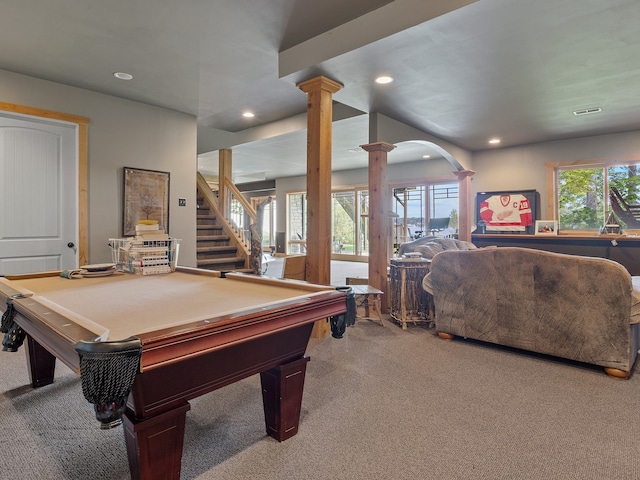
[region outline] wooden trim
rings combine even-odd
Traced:
[[[547,190],[547,207],[549,216],[559,221],[559,211],[557,203],[557,197],[558,171],[565,168],[570,169],[607,168],[619,165],[640,164],[640,155],[632,155],[610,158],[595,158],[554,162],[546,162],[545,166],[547,170],[546,174]],[[589,230],[592,236],[595,229]]]
[[[307,224],[306,280],[318,284],[330,284],[331,276],[330,266],[331,260],[331,228],[332,122],[332,94],[344,87],[339,83],[323,76],[319,76],[296,85],[307,94]],[[330,332],[328,322],[320,321],[315,324],[311,337],[316,338],[323,338],[328,336]]]
[[[557,176],[557,172],[556,168],[552,166],[552,164],[547,163],[545,164],[547,171],[546,170],[547,193],[547,214],[545,218],[552,218],[559,221],[559,213],[557,208],[555,199],[556,195]]]
[[[249,216],[252,223],[256,221],[257,216],[256,211],[254,207],[246,198],[243,194],[233,182],[230,178],[224,178],[220,183],[221,186],[224,181],[225,189],[232,193],[233,199],[238,201],[246,211],[245,213]]]
[[[341,89],[343,85],[326,77],[319,76],[296,85],[308,95],[307,128],[307,248],[307,263],[306,274],[309,281],[319,284],[330,284],[331,230],[331,173],[332,123],[332,94]]]
[[[618,165],[627,165],[631,163],[636,163],[640,164],[640,157],[636,153],[631,155],[617,156],[613,158],[597,158],[572,160],[557,162],[551,162],[545,163],[545,166],[553,168],[585,168],[608,167]]]
[[[465,241],[471,241],[471,227],[473,210],[472,209],[472,205],[470,181],[475,172],[470,170],[466,170],[464,171],[454,172],[458,178],[459,184],[459,214],[458,239]]]
[[[227,187],[228,183],[231,183],[232,170],[232,151],[229,149],[221,149],[219,152],[218,186],[218,204],[220,211],[226,214],[228,211]]]
[[[76,124],[77,128],[78,181],[78,210],[77,214],[78,228],[78,265],[83,265],[89,263],[88,248],[88,126],[91,120],[86,117],[69,114],[32,107],[8,103],[4,102],[0,102],[0,110],[4,111]]]
[[[79,123],[78,126],[78,217],[78,265],[84,265],[89,264],[88,249],[89,240],[88,237],[88,123]]]
[[[320,76],[298,83],[297,86],[304,92],[308,94],[314,92],[321,90],[328,92],[332,94],[335,93],[343,88],[342,84],[327,77]]]
[[[90,122],[90,118],[69,114],[32,107],[8,103],[0,102],[0,110],[27,115],[69,122],[70,123],[83,124],[88,125]]]
[[[369,216],[369,246],[370,256],[368,264],[368,284],[384,292],[384,299],[382,307],[382,312],[387,313],[387,299],[389,295],[387,277],[387,265],[390,252],[389,237],[389,214],[391,210],[391,200],[389,196],[388,179],[388,153],[396,147],[392,144],[381,141],[364,145],[360,145],[368,154]]]

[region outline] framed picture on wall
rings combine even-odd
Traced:
[[[558,234],[558,225],[557,221],[551,220],[537,220],[535,223],[535,235],[545,235],[552,236]]]
[[[476,203],[476,217],[478,223],[484,222],[483,231],[488,234],[493,233],[534,234],[535,222],[539,217],[539,193],[535,190],[522,190],[518,191],[505,191],[481,192],[477,194]]]
[[[165,172],[124,167],[123,232],[123,236],[134,236],[136,224],[141,220],[158,220],[159,228],[169,234],[169,194],[170,172]]]

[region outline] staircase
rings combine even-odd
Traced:
[[[212,211],[204,200],[202,193],[198,187],[197,204],[197,230],[196,239],[197,267],[225,272],[236,271],[252,273],[248,268],[249,260],[242,250],[238,248],[235,238],[230,232],[225,232],[225,228],[218,220],[216,214]]]

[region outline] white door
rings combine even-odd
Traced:
[[[75,125],[0,112],[0,275],[4,275],[73,268],[77,268],[78,208],[77,157],[77,129]]]

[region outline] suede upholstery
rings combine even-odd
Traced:
[[[423,279],[423,288],[434,296],[436,331],[621,370],[629,373],[637,357],[640,314],[640,279],[631,276],[623,266],[611,260],[562,254],[516,247],[503,247],[463,251],[443,251],[433,258],[430,273]]]
[[[422,258],[430,259],[438,253],[447,250],[468,250],[478,248],[472,243],[455,239],[431,236],[429,237],[422,237],[410,242],[404,243],[400,245],[398,253],[401,257],[404,253],[417,252],[421,253]]]

